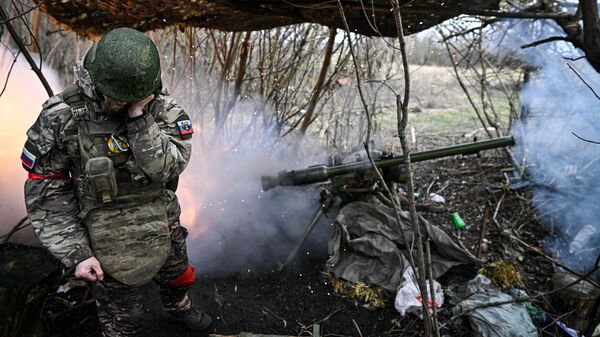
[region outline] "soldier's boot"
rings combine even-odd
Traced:
[[[164,318],[168,321],[181,324],[185,326],[189,329],[193,331],[201,331],[207,329],[212,324],[212,320],[210,316],[204,312],[194,307],[192,307],[189,311],[185,312],[169,311],[164,310]]]
[[[195,331],[200,331],[209,327],[212,323],[211,317],[207,314],[193,306],[187,293],[190,286],[165,286],[160,289],[161,300],[162,299],[164,307],[163,315],[165,319],[173,322],[182,324],[188,328]]]

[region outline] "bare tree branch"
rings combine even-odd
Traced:
[[[39,63],[38,67],[39,67],[41,72],[43,65],[43,55],[38,41],[37,38],[34,33],[31,29],[27,21],[23,15],[20,15],[21,20],[29,33],[32,40],[35,48],[34,51],[37,51],[39,55]],[[14,0],[12,0],[13,5],[16,9],[17,5]]]
[[[594,144],[600,144],[600,142],[596,141],[594,141],[583,138],[574,132],[571,132],[574,136],[583,141]]]
[[[13,68],[17,61],[19,56],[20,56],[20,51],[18,51],[16,56],[14,56],[13,61],[6,76],[6,78],[1,92],[0,93],[0,97],[3,95],[7,87],[8,82],[12,72]]]
[[[589,88],[589,90],[593,93],[596,98],[600,100],[600,95],[597,94],[593,87],[586,81],[583,78],[575,68],[569,63],[567,63],[567,65],[576,75],[582,82],[585,86]]]
[[[410,95],[410,74],[401,16],[400,4],[398,0],[390,0],[394,11],[394,18],[396,23],[397,35],[400,47],[404,76],[404,94],[402,98],[398,95],[396,96],[397,106],[397,118],[398,122],[397,127],[403,153],[405,160],[404,164],[407,169],[407,179],[406,183],[409,211],[415,238],[417,251],[417,274],[418,284],[422,299],[424,330],[426,336],[432,336],[432,330],[437,330],[438,326],[433,326],[432,318],[429,316],[427,287],[426,276],[427,270],[419,218],[418,217],[413,197],[414,193],[414,176],[411,158],[410,148],[408,144],[406,133],[406,128],[408,121],[408,107]]]
[[[30,65],[32,69],[36,74],[42,83],[47,93],[50,97],[54,95],[52,90],[47,80],[35,62],[12,25],[3,8],[0,6],[0,19],[3,19],[6,26],[13,39],[17,45],[19,49],[23,54]]]
[[[537,46],[543,44],[552,42],[557,41],[565,41],[569,42],[572,41],[568,38],[570,37],[562,36],[554,36],[547,38],[537,41],[523,45],[519,48],[524,49]]]

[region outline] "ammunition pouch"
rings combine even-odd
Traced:
[[[89,195],[94,197],[97,200],[102,201],[102,203],[109,203],[115,200],[118,192],[118,189],[116,179],[116,172],[112,160],[107,157],[96,157],[88,160],[85,165],[85,172],[89,189]]]

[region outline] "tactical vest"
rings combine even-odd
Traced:
[[[167,203],[164,184],[152,182],[137,165],[127,140],[127,127],[125,122],[98,119],[99,106],[82,93],[77,86],[70,86],[63,92],[63,99],[71,108],[72,116],[76,127],[70,132],[77,143],[77,153],[73,157],[73,166],[72,175],[76,185],[81,209],[81,217],[88,230],[92,248],[104,271],[112,277],[125,284],[135,286],[144,284],[152,279],[165,262],[170,248],[167,214]]]

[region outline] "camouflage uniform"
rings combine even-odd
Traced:
[[[94,88],[89,75],[79,63],[76,67],[77,84],[46,101],[36,122],[27,132],[28,137],[21,159],[30,176],[25,185],[25,197],[28,214],[36,235],[45,247],[67,267],[72,267],[93,256],[99,260],[107,276],[98,286],[103,294],[97,301],[100,322],[104,336],[134,336],[142,329],[141,286],[153,278],[160,286],[160,294],[167,311],[183,314],[192,308],[187,292],[194,279],[194,269],[188,265],[185,240],[188,232],[179,224],[180,206],[172,187],[190,159],[192,130],[189,118],[166,91],[162,91],[146,107],[142,116],[133,119],[113,120],[103,112],[103,101]],[[114,165],[117,191],[99,197],[97,184],[90,184],[91,172],[85,164],[95,157],[108,157]]]

